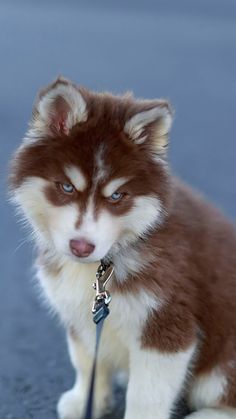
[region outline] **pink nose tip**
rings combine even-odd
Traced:
[[[93,244],[89,243],[84,239],[79,239],[81,240],[70,240],[70,247],[72,252],[75,256],[82,257],[86,257],[90,255],[93,251],[95,248],[95,246]]]

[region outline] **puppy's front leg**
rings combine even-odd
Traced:
[[[130,375],[127,394],[126,410],[125,419],[169,419],[171,415],[171,411],[174,403],[180,392],[185,380],[187,370],[194,351],[194,347],[190,347],[185,351],[174,353],[161,353],[156,350],[150,349],[135,349],[130,354]]]
[[[68,334],[68,344],[71,361],[76,371],[76,379],[74,387],[70,390],[64,393],[61,397],[58,404],[58,415],[60,419],[79,419],[83,417],[83,415],[87,399],[87,394],[89,385],[92,366],[92,358],[88,350],[73,332]],[[99,357],[97,365],[97,373],[95,390],[94,413],[94,418],[101,418],[107,410],[109,401],[111,401],[111,374],[112,372],[108,362],[103,363]]]

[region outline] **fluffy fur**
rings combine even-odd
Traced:
[[[114,275],[109,285],[112,296],[111,313],[106,322],[100,350],[96,391],[95,418],[102,417],[111,399],[111,378],[115,371],[125,368],[129,373],[125,419],[169,419],[179,396],[185,392],[191,408],[196,410],[188,419],[236,418],[236,232],[234,226],[226,221],[221,214],[171,175],[166,159],[166,152],[172,115],[170,105],[164,100],[135,100],[130,94],[119,97],[105,93],[95,94],[64,79],[59,79],[40,93],[35,105],[30,126],[23,143],[13,158],[10,181],[13,199],[32,228],[38,249],[37,270],[40,283],[50,304],[59,315],[66,327],[71,360],[76,371],[75,387],[63,395],[58,404],[59,419],[81,419],[84,407],[95,341],[95,331],[90,312],[94,294],[92,286],[99,260],[106,257],[114,264]],[[75,256],[71,247],[72,240],[80,245],[81,241],[94,249],[88,254]]]

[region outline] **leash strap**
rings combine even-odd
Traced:
[[[96,338],[95,351],[92,369],[89,388],[87,401],[84,419],[92,419],[93,411],[93,407],[94,393],[96,373],[96,369],[98,354],[99,344],[101,336],[105,318],[107,317],[109,313],[109,309],[104,300],[98,305],[97,306],[96,311],[94,314],[93,319],[96,324]]]

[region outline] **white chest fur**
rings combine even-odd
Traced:
[[[78,334],[88,349],[92,353],[94,349],[95,335],[95,325],[93,324],[91,311],[94,295],[92,284],[94,280],[97,267],[97,264],[81,264],[69,261],[64,263],[59,273],[54,272],[44,267],[43,265],[38,267],[38,277],[49,301],[54,309],[59,315],[66,327],[72,327]],[[130,348],[137,344],[137,341],[141,334],[143,325],[146,320],[150,310],[160,307],[160,300],[144,291],[140,291],[137,293],[113,294],[110,306],[110,314],[105,323],[101,349],[101,356],[107,356],[112,357],[114,362],[118,364],[127,364],[127,354]]]

